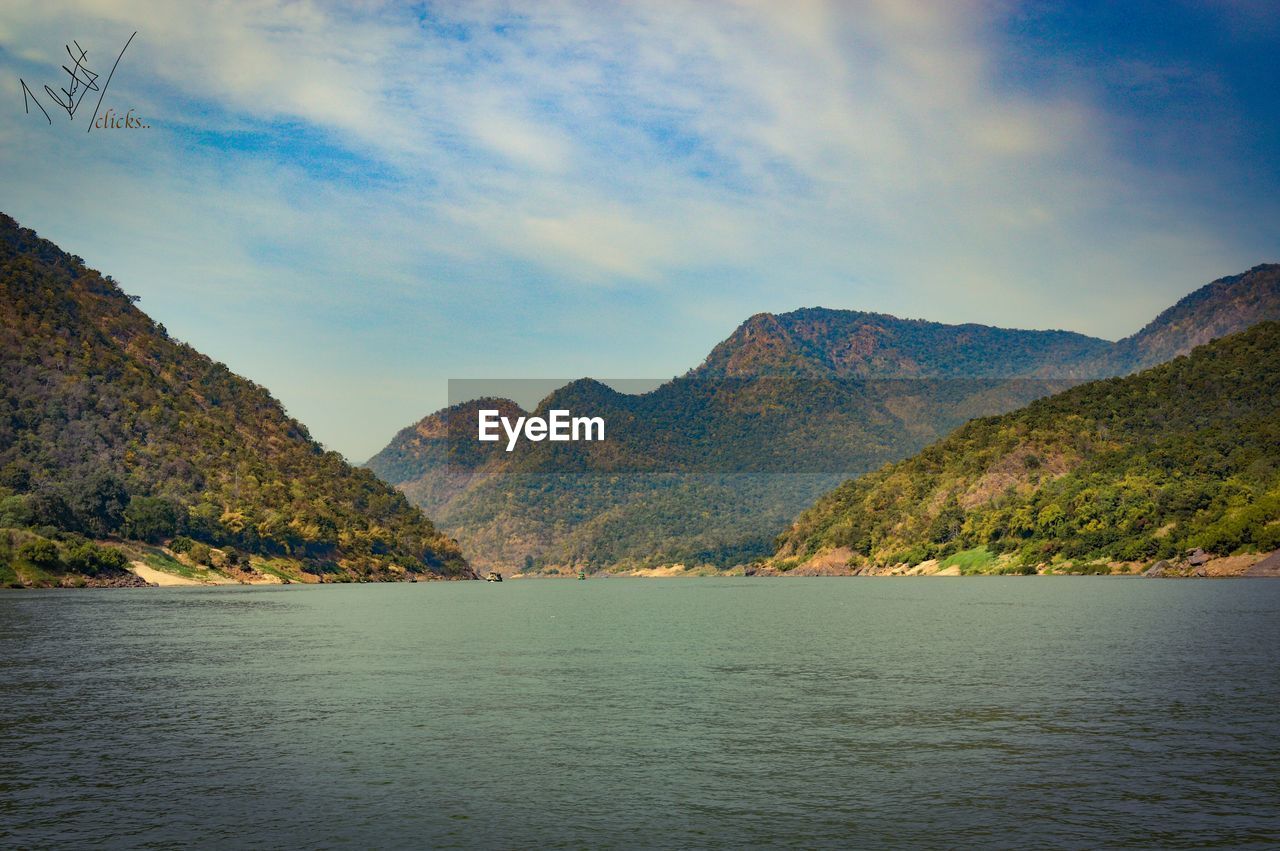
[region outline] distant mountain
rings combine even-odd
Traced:
[[[1276,266],[1260,266],[1243,275],[1214,282],[1186,298],[1134,337],[1115,343],[1064,331],[1026,331],[901,319],[881,314],[818,308],[752,316],[709,354],[703,365],[647,394],[623,396],[595,382],[574,382],[540,402],[535,412],[561,407],[604,414],[614,437],[606,444],[537,444],[508,455],[495,447],[482,451],[473,439],[476,405],[469,403],[436,412],[400,434],[367,465],[433,515],[481,567],[553,569],[640,567],[677,562],[730,565],[771,553],[773,534],[816,498],[844,480],[913,454],[970,419],[1009,411],[1087,379],[1117,375],[1187,351],[1207,337],[1240,330],[1264,319],[1280,319]],[[503,400],[504,411],[523,414],[513,402]]]
[[[1073,377],[1073,368],[1099,360],[1111,351],[1112,343],[1067,331],[1024,331],[970,324],[949,325],[921,320],[906,320],[883,314],[809,307],[781,315],[757,314],[742,324],[729,338],[717,345],[693,374],[702,377],[753,377],[763,375],[805,377],[862,378],[866,379],[940,377],[969,379],[1039,375]]]
[[[1165,362],[1198,346],[1249,327],[1259,321],[1280,319],[1280,264],[1257,265],[1245,273],[1219,279],[1195,291],[1164,311],[1139,332],[1118,342],[1106,359],[1105,371],[1115,374],[1124,374]]]
[[[1143,561],[1175,557],[1194,547],[1219,555],[1280,548],[1280,323],[1266,322],[1134,375],[1087,383],[1008,414],[975,420],[914,456],[842,485],[806,511],[780,536],[776,564],[839,550],[854,566],[913,564],[969,551],[1013,557],[1011,568],[1064,560]],[[1201,322],[1185,314],[1148,327],[1174,327],[1189,336]]]
[[[132,538],[157,544],[176,539],[270,560],[278,570],[311,580],[390,579],[473,576],[455,543],[438,532],[420,511],[368,471],[349,466],[337,453],[324,451],[267,391],[174,339],[138,309],[114,282],[6,216],[0,216],[0,493],[0,527],[35,531],[0,539],[0,574],[15,582],[13,562],[26,558],[32,571],[74,570],[80,539]],[[56,548],[52,551],[30,538],[36,533]]]
[[[1050,364],[1085,361],[1107,350],[1107,342],[1064,332],[1009,331],[975,326],[957,327],[839,311],[807,310],[776,317],[754,317],[715,351],[701,367],[648,393],[628,396],[592,380],[577,380],[553,392],[528,413],[509,400],[486,400],[508,415],[541,415],[557,408],[603,416],[612,436],[603,444],[528,444],[509,454],[493,443],[484,448],[474,440],[478,403],[469,402],[435,413],[402,432],[367,465],[437,519],[482,568],[592,569],[676,563],[731,565],[768,553],[777,530],[812,500],[845,478],[899,458],[977,415],[1011,408],[1073,383],[1068,379],[1011,380],[1010,376],[1043,373]],[[860,332],[868,341],[859,364],[840,341]]]

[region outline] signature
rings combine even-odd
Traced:
[[[73,120],[85,96],[91,91],[98,92],[98,99],[86,133],[91,131],[114,73],[123,55],[136,35],[136,30],[128,39],[118,55],[105,81],[99,86],[98,82],[100,75],[87,66],[87,51],[75,40],[65,47],[72,66],[63,65],[62,69],[70,76],[65,87],[57,90],[47,84],[43,86],[43,92],[60,108],[68,114],[68,120]],[[52,118],[37,95],[24,80],[20,78],[26,114],[30,114],[31,104],[35,105],[45,117],[48,123],[52,125]]]

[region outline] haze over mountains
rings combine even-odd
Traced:
[[[431,513],[478,564],[509,569],[593,568],[703,562],[723,567],[773,552],[772,538],[803,508],[838,483],[914,453],[972,418],[1009,411],[1088,379],[1125,374],[1190,351],[1196,345],[1280,316],[1280,266],[1271,263],[1213,282],[1181,300],[1132,336],[1114,343],[1066,331],[1026,331],[901,319],[881,314],[819,308],[752,316],[687,374],[649,393],[630,396],[586,380],[570,383],[539,403],[537,413],[560,407],[606,417],[611,438],[603,444],[533,444],[511,454],[479,448],[474,439],[476,403],[465,403],[434,413],[401,433],[367,465]],[[519,414],[519,406],[507,400],[486,405]]]
[[[167,335],[113,281],[6,216],[0,215],[0,490],[0,527],[30,530],[0,540],[0,577],[15,582],[15,565],[53,582],[76,567],[68,553],[81,545],[76,537],[125,537],[158,544],[179,537],[206,546],[222,547],[275,562],[283,572],[308,581],[473,576],[457,547],[399,493],[316,443],[267,391]],[[92,569],[77,579],[96,578]],[[33,535],[51,544],[33,543]]]

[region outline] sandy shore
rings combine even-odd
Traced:
[[[225,577],[219,577],[208,581],[204,581],[183,577],[155,569],[138,560],[130,563],[129,570],[147,582],[157,586],[190,586],[236,584],[235,580]]]
[[[199,585],[204,583],[156,570],[140,562],[130,562],[129,570],[152,585],[165,586],[192,585]]]

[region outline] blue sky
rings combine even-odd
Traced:
[[[442,3],[161,3],[138,0],[8,0],[0,9],[0,208],[120,281],[169,332],[267,387],[327,445],[360,462],[383,446],[395,431],[446,403],[449,377],[670,377],[693,366],[749,314],[819,305],[934,319],[1125,336],[1199,284],[1280,257],[1279,15],[1270,2],[855,2]],[[135,29],[102,106],[144,114],[151,129],[84,132],[90,109],[71,120],[24,115],[19,81],[62,84],[63,45],[74,38],[89,51],[89,67],[103,73]]]

